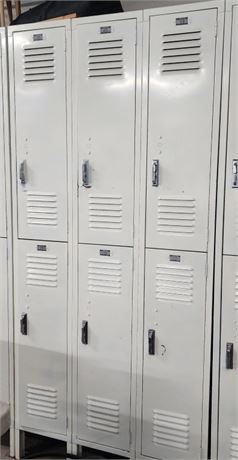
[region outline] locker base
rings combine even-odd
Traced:
[[[90,442],[83,440],[77,440],[77,446],[82,450],[83,447],[88,447],[88,448],[103,452],[105,452],[120,456],[121,457],[127,458],[132,460],[134,457],[135,456],[131,456],[131,453],[127,451],[122,451],[124,450],[114,448],[109,446],[105,446],[103,445]]]
[[[32,435],[32,439],[28,437],[27,441],[28,441],[26,444],[26,435],[30,435],[30,434],[39,436],[39,440],[41,438],[45,438],[52,439],[52,441],[62,441],[65,445],[67,441],[65,436],[53,433],[41,432],[37,430],[33,430],[26,428],[28,429],[15,429],[15,456],[16,460],[20,460],[21,458],[25,457],[27,444],[29,444],[29,438],[30,440],[30,445],[32,442],[33,437]],[[67,443],[67,453],[71,454],[71,448],[72,444],[71,443]],[[65,447],[65,456],[66,454],[66,445]],[[41,446],[40,449],[42,448]]]

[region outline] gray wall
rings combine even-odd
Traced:
[[[177,5],[185,3],[192,3],[202,1],[204,0],[125,0],[121,0],[122,5],[124,9],[124,11],[137,10],[149,8],[153,8],[163,6]]]

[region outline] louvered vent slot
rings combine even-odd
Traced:
[[[96,430],[103,431],[113,434],[119,434],[120,414],[120,407],[119,402],[111,400],[90,396],[88,396],[87,405],[87,426],[92,429]]]
[[[158,207],[157,228],[157,232],[165,234],[176,234],[180,236],[188,236],[193,235],[195,231],[196,209],[196,203],[194,197],[182,196],[165,196],[163,197],[158,197]]]
[[[116,39],[114,40],[101,40],[97,41],[89,42],[88,55],[88,75],[90,78],[95,77],[108,77],[123,76],[124,71],[123,56],[123,39]]]
[[[190,449],[189,448],[190,422],[188,415],[179,414],[162,410],[153,410],[153,441],[155,444],[177,449],[186,450]]]
[[[235,297],[234,301],[235,305],[235,309],[238,310],[238,274],[236,274],[235,277],[235,294],[234,292]]]
[[[232,428],[231,430],[230,447],[230,456],[231,460],[236,459],[238,459],[238,428]]]
[[[91,229],[102,230],[117,231],[122,229],[122,196],[104,195],[89,195],[89,228]]]
[[[38,386],[40,385],[27,384],[27,413],[32,416],[42,417],[49,419],[57,419],[57,389],[50,387]]]
[[[164,72],[192,71],[198,71],[201,67],[201,31],[190,31],[192,32],[183,33],[165,34],[163,35],[162,48],[161,71]]]
[[[108,294],[121,295],[121,275],[122,269],[120,260],[104,260],[93,258],[88,260],[88,290],[95,293]]]
[[[55,79],[55,55],[54,46],[34,46],[24,46],[24,81],[27,82],[46,81],[50,81]]]
[[[165,301],[185,303],[191,303],[193,300],[193,268],[185,266],[161,265],[157,265],[156,270],[156,299],[160,301]]]
[[[27,254],[27,272],[26,277],[27,277],[26,281],[27,285],[38,286],[53,287],[57,287],[58,281],[58,261],[56,256],[51,255],[31,254]]]
[[[58,223],[57,197],[55,193],[34,192],[27,192],[27,221],[28,225],[35,226],[52,226],[56,227]]]

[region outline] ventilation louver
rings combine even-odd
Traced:
[[[24,46],[24,82],[45,81],[50,81],[55,79],[55,54],[53,45],[43,46],[29,46]]]
[[[172,33],[163,35],[162,50],[161,71],[164,72],[192,71],[198,71],[201,67],[201,31],[192,31],[184,33]]]
[[[124,71],[123,66],[123,40],[121,39],[109,40],[104,40],[89,42],[88,55],[88,75],[90,78],[95,77],[108,77],[123,76]]]

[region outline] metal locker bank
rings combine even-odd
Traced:
[[[207,2],[145,11],[143,25],[143,77],[141,195],[139,306],[139,342],[140,352],[138,370],[137,453],[143,458],[166,459],[181,459],[208,458],[210,364],[212,314],[216,195],[216,177],[218,162],[219,121],[223,40],[224,2]]]
[[[78,186],[78,198],[74,204],[74,213],[77,217],[74,229],[75,254],[79,255],[75,263],[77,295],[74,306],[78,313],[76,352],[74,407],[73,444],[86,446],[128,457],[133,456],[135,437],[135,376],[136,300],[135,296],[137,269],[138,234],[139,144],[141,57],[141,12],[78,19],[72,22],[72,69],[74,170],[78,172],[74,179],[75,191]]]
[[[16,440],[16,456],[18,457],[24,452],[24,432],[30,432],[66,441],[70,445],[71,438],[67,431],[69,386],[68,357],[69,350],[68,329],[68,306],[71,293],[69,286],[69,247],[71,239],[70,228],[71,181],[70,112],[70,21],[58,21],[47,23],[40,23],[8,28],[9,54],[9,70],[11,113],[11,129],[14,241],[15,334]]]
[[[238,67],[237,50],[238,42],[237,38],[238,24],[238,2],[230,0],[226,5],[226,18],[224,54],[223,83],[220,152],[220,164],[218,181],[219,185],[217,219],[216,269],[215,288],[214,354],[213,379],[213,414],[212,437],[212,454],[214,458],[238,458],[238,410],[237,387],[237,270],[238,255],[236,210],[237,204],[238,171],[237,150],[237,109],[238,99],[236,82]]]

